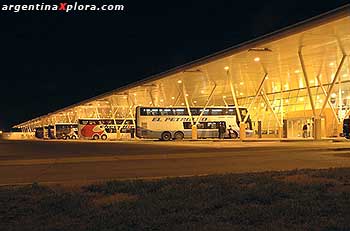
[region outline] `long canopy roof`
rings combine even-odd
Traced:
[[[17,125],[15,127],[35,126],[45,124],[51,124],[59,122],[71,122],[79,118],[99,117],[103,118],[122,117],[132,117],[132,109],[137,106],[162,106],[166,107],[180,105],[186,105],[186,98],[189,105],[223,105],[234,104],[234,95],[238,100],[239,105],[246,106],[251,103],[260,85],[268,96],[281,93],[292,92],[299,89],[297,98],[307,94],[305,76],[307,74],[310,89],[316,88],[321,84],[328,86],[337,74],[340,81],[345,82],[350,82],[350,63],[349,58],[344,59],[339,72],[336,73],[344,55],[350,54],[350,4],[275,32],[241,44],[198,60],[117,89],[48,114]],[[345,89],[344,93],[350,95],[350,89]],[[304,63],[304,70],[301,64],[301,58]],[[284,106],[288,108],[288,103]],[[322,104],[322,98],[319,103]]]

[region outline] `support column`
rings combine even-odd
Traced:
[[[258,138],[262,138],[262,122],[260,119],[258,122]]]
[[[315,118],[314,121],[314,139],[316,140],[320,140],[322,137],[322,131],[321,122],[321,118]]]
[[[279,139],[284,138],[283,135],[283,129],[284,131],[283,127],[279,126],[278,129],[278,137],[281,138]]]
[[[241,122],[240,125],[240,140],[245,140],[246,136],[246,128],[245,123]]]
[[[197,126],[196,125],[192,125],[192,138],[193,140],[197,140],[198,139],[198,135]]]

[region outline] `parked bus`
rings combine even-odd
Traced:
[[[159,139],[163,140],[191,138],[192,136],[192,123],[187,108],[183,107],[173,107],[169,108],[161,107],[136,107],[136,135],[140,138]],[[228,107],[214,107],[206,108],[202,115],[198,124],[197,123],[198,138],[219,138],[219,126],[225,125],[226,131],[223,138],[239,138],[239,122],[235,107]],[[190,107],[190,111],[194,122],[196,122],[204,109],[203,107]],[[250,118],[248,117],[246,125],[246,136],[253,136],[252,126]],[[241,106],[239,110],[243,119],[247,114],[247,109]]]
[[[74,123],[57,123],[56,125],[55,123],[54,130],[55,138],[58,139],[77,139],[78,137],[78,124]]]
[[[79,138],[84,139],[91,139],[96,140],[100,139],[104,140],[111,139],[117,139],[117,131],[119,128],[121,133],[132,133],[134,130],[134,125],[133,120],[129,118],[127,119],[95,119],[97,118],[91,119],[78,119],[78,130]]]
[[[44,131],[43,127],[36,127],[35,130],[35,137],[39,139],[43,139],[44,137]]]
[[[35,130],[35,137],[39,139],[52,139],[56,138],[54,136],[54,126],[52,125],[46,125],[43,127],[36,127]]]

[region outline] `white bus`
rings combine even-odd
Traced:
[[[54,127],[54,137],[57,139],[66,139],[64,140],[71,139],[77,139],[78,137],[78,124],[74,123],[56,123]]]
[[[168,108],[162,107],[136,107],[136,135],[138,138],[155,139],[159,139],[163,140],[191,138],[192,136],[192,125],[190,116],[186,107],[172,107]],[[205,109],[199,122],[197,125],[198,138],[219,138],[219,125],[223,124],[226,129],[224,136],[224,138],[239,138],[239,122],[235,107],[229,107],[210,107]],[[190,107],[190,111],[194,122],[197,121],[204,107]],[[246,125],[246,137],[253,136],[253,132],[250,118],[248,118]],[[247,114],[247,109],[241,106],[239,110],[243,119]]]
[[[121,133],[132,133],[134,129],[134,125],[133,120],[129,118],[125,119],[105,119],[91,118],[86,119],[78,119],[78,130],[79,138],[84,139],[91,139],[96,140],[100,139],[104,140],[111,139],[109,140],[117,139],[117,131],[119,128]]]

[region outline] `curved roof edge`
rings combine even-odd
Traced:
[[[142,85],[152,81],[158,80],[166,76],[178,73],[196,66],[213,61],[217,59],[224,58],[236,53],[252,48],[265,43],[274,41],[298,33],[302,31],[328,23],[345,17],[350,16],[350,4],[347,4],[335,9],[310,18],[297,23],[272,32],[230,47],[212,54],[184,64],[170,69],[166,71],[156,74],[141,80],[137,81],[96,96],[71,105],[39,117],[24,122],[12,127],[19,127],[31,121],[40,119],[47,116],[65,111],[85,103],[105,97],[117,92],[124,91],[128,89]]]

